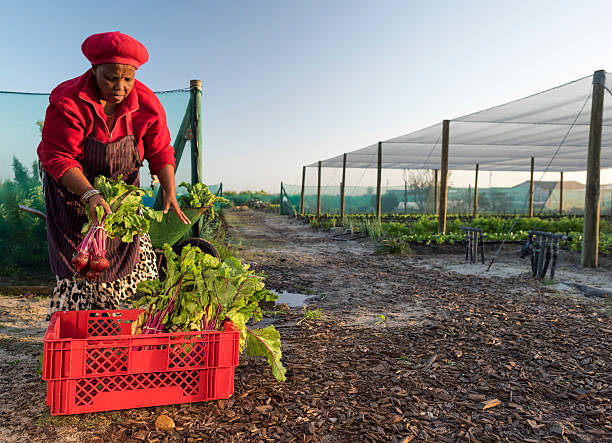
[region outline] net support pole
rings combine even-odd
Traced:
[[[478,182],[479,164],[476,164],[475,169],[475,180],[474,191],[473,212],[473,217],[477,217],[478,201]]]
[[[472,202],[473,204],[472,193],[471,184],[468,184],[468,196],[467,200],[468,204],[468,209],[467,214],[471,213],[472,211]]]
[[[562,216],[563,214],[563,209],[564,189],[564,176],[563,178],[564,173],[560,171],[560,188],[559,207],[559,215]]]
[[[345,192],[346,174],[346,170],[347,154],[345,153],[344,152],[343,159],[342,178],[340,192],[340,217],[344,219],[345,209]]]
[[[382,142],[378,142],[378,152],[377,175],[377,183],[376,206],[376,216],[379,221],[381,220],[381,215],[382,211],[381,204],[381,194],[382,172]]]
[[[600,205],[600,172],[603,112],[606,71],[601,70],[595,72],[593,78],[592,104],[587,159],[587,179],[585,197],[585,211],[583,231],[583,240],[581,262],[584,267],[596,268],[598,264],[598,252]]]
[[[300,215],[304,216],[304,200],[305,188],[306,170],[306,166],[303,166],[302,175],[301,191],[300,204]]]
[[[282,215],[283,194],[283,183],[281,180],[280,184],[279,199],[279,215]]]
[[[191,140],[191,180],[192,184],[203,182],[202,165],[202,122],[201,118],[202,100],[202,84],[201,80],[190,80],[190,89],[192,98],[191,127],[193,137]],[[200,237],[202,223],[200,219],[192,226],[192,233],[194,237]]]
[[[318,164],[318,169],[317,190],[317,208],[316,215],[317,219],[320,219],[321,213],[321,161],[319,161]]]
[[[191,122],[193,137],[191,141],[191,180],[193,184],[201,182],[203,178],[202,173],[202,136],[201,113],[202,83],[200,80],[190,80],[190,89],[193,97],[192,104],[193,105]]]
[[[438,210],[438,171],[436,168],[434,171],[434,204],[433,213],[436,214]]]
[[[449,144],[449,120],[443,120],[442,131],[441,159],[440,176],[440,196],[438,216],[438,232],[444,234],[446,227],[447,203],[447,188],[448,166]]]
[[[529,194],[528,217],[533,217],[534,195],[534,171],[535,161],[534,157],[531,157],[530,177]]]
[[[407,180],[404,180],[404,214],[408,213],[407,212]]]

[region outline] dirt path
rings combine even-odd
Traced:
[[[262,360],[242,356],[235,378],[235,394],[229,400],[67,417],[50,418],[44,403],[45,388],[34,369],[41,343],[44,300],[0,297],[0,386],[0,440],[93,441],[127,440],[136,441],[471,441],[612,441],[612,346],[611,304],[608,298],[585,298],[533,283],[526,275],[494,279],[451,272],[453,256],[410,255],[406,256],[377,255],[375,245],[368,241],[349,242],[333,241],[329,234],[316,232],[294,220],[261,212],[232,210],[226,213],[236,254],[267,275],[268,288],[318,295],[309,309],[321,309],[322,319],[301,321],[303,310],[276,311],[267,321],[275,323],[283,339],[283,360],[288,370],[286,383],[275,383]],[[163,411],[175,419],[177,430],[168,434],[155,429],[154,420]]]

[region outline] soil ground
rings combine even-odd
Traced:
[[[460,248],[418,248],[410,255],[381,255],[371,240],[341,241],[330,233],[318,232],[295,220],[253,210],[230,210],[225,213],[235,254],[266,274],[268,288],[315,295],[306,310],[277,308],[264,320],[280,330],[288,381],[276,383],[263,360],[242,356],[236,372],[234,395],[228,400],[51,418],[45,403],[45,385],[35,370],[42,347],[47,301],[33,290],[26,296],[0,296],[0,441],[308,441],[334,442],[373,441],[612,441],[612,306],[609,262],[603,260],[601,269],[585,273],[577,266],[577,254],[563,251],[557,277],[563,284],[543,284],[530,278],[528,262],[516,259],[517,245],[506,246],[489,272],[478,265],[466,265]],[[177,425],[173,432],[158,431],[153,423],[162,412],[171,416]],[[573,282],[600,289],[584,295]],[[322,314],[320,319],[305,319],[305,312],[318,309]],[[486,250],[488,261],[496,250]]]

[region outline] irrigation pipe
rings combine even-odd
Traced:
[[[515,218],[514,221],[509,230],[506,234],[503,240],[495,254],[488,266],[486,272],[488,272],[496,259],[507,238],[512,231],[518,220],[518,218]]]

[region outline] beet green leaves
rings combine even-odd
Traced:
[[[240,352],[246,351],[248,356],[263,356],[267,359],[277,380],[284,381],[286,369],[282,365],[280,335],[272,325],[262,329],[252,329],[246,326],[250,320],[257,322],[263,318],[258,302],[267,297],[269,293],[264,287],[263,278],[250,269],[249,264],[242,264],[238,259],[231,257],[223,261],[204,253],[199,248],[188,246],[184,247],[180,256],[174,253],[169,245],[165,245],[166,271],[162,277],[140,283],[136,291],[145,295],[134,304],[145,308],[132,332],[142,334],[162,332],[222,330],[224,321],[230,321],[240,332]]]

